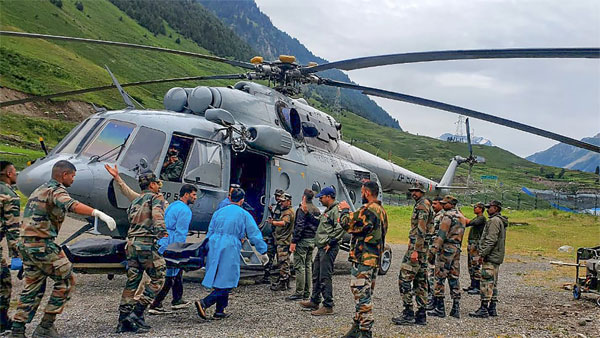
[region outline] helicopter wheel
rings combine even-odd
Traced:
[[[391,247],[387,244],[386,243],[384,250],[380,259],[380,267],[378,271],[378,275],[383,275],[387,274],[388,271],[391,266],[392,258],[392,252]]]
[[[581,290],[580,286],[576,285],[574,285],[573,290],[573,297],[576,301],[577,300],[581,298]]]

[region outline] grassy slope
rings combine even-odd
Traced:
[[[43,94],[105,84],[111,81],[101,65],[108,65],[121,82],[127,82],[155,78],[239,72],[235,67],[185,57],[112,47],[3,37],[0,46],[0,69],[2,85],[35,94]],[[74,0],[65,0],[61,10],[47,1],[12,1],[0,0],[1,29],[16,30],[122,41],[207,53],[193,42],[182,38],[180,45],[174,42],[178,36],[167,26],[167,35],[154,36],[106,0],[84,1],[84,12],[77,10],[74,5]],[[391,150],[391,159],[394,163],[438,181],[445,171],[451,157],[458,154],[465,157],[467,153],[466,145],[445,142],[430,138],[403,133],[393,129],[382,127],[353,114],[347,112],[336,117],[343,125],[344,139],[348,141],[354,139],[357,146],[386,158]],[[498,175],[506,188],[512,188],[514,200],[517,191],[521,186],[544,188],[538,183],[532,182],[531,177],[537,176],[541,166],[527,161],[499,148],[474,146],[475,154],[486,157],[488,163],[474,167],[472,176]],[[147,107],[161,107],[163,94],[176,84],[165,84],[126,89]],[[116,91],[112,90],[76,97],[80,99],[113,108],[124,107]],[[10,124],[11,128],[2,128],[1,134],[16,134],[31,142],[37,143],[37,134],[44,136],[52,147],[58,140],[38,131],[32,133],[22,124]],[[581,183],[588,186],[593,185],[594,175],[575,171],[567,171],[563,180]],[[464,165],[457,170],[457,181],[464,180],[468,173]],[[212,82],[202,82],[203,85],[227,85],[231,82]],[[71,126],[66,123],[58,132],[64,135]],[[311,103],[317,107],[326,110],[318,101],[311,99]],[[557,168],[545,167],[545,172],[558,172]],[[193,82],[178,85],[194,86]]]
[[[111,79],[102,67],[107,64],[121,83],[149,79],[224,73],[236,73],[241,70],[231,66],[175,55],[113,47],[62,42],[2,37],[0,47],[0,71],[2,75],[2,85],[34,94],[46,94],[74,89],[109,84]],[[62,10],[47,1],[2,1],[0,3],[1,29],[12,30],[128,42],[210,54],[192,41],[182,38],[167,26],[167,35],[155,36],[106,0],[82,1],[85,9],[81,12],[75,8],[73,0],[64,0]],[[196,86],[191,82],[129,88],[128,92],[147,107],[162,108],[162,98],[167,89],[176,86]],[[113,108],[124,107],[122,101],[115,91],[106,91],[76,97],[80,99]],[[201,84],[223,85],[228,83],[214,81]],[[174,43],[179,36],[182,44]]]
[[[600,218],[588,215],[579,215],[553,210],[534,210],[526,211],[506,210],[502,213],[509,218],[509,222],[525,223],[529,225],[509,226],[507,233],[506,251],[510,254],[521,254],[534,257],[538,256],[551,257],[566,260],[574,260],[575,252],[566,253],[557,251],[560,246],[567,245],[573,246],[575,250],[580,247],[591,247],[600,245]],[[386,207],[390,223],[387,238],[390,243],[407,243],[412,207]],[[471,207],[463,207],[462,212],[469,218],[474,217]],[[463,247],[466,251],[466,240],[464,240]]]

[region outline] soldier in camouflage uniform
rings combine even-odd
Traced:
[[[427,240],[429,245],[428,247],[428,269],[427,273],[428,289],[428,304],[426,309],[429,311],[434,309],[434,299],[435,277],[435,263],[429,263],[431,261],[435,262],[435,255],[431,251],[432,246],[433,248],[433,243],[436,237],[443,214],[443,208],[441,203],[442,197],[436,196],[432,202],[432,207],[434,214],[432,233],[428,234],[429,235]]]
[[[170,148],[167,154],[167,158],[164,162],[160,177],[164,180],[169,181],[180,181],[181,174],[183,169],[184,163],[179,157],[179,151],[174,148]]]
[[[119,308],[119,320],[116,333],[129,332],[148,332],[150,328],[144,321],[144,312],[147,306],[150,305],[164,284],[166,271],[166,263],[158,251],[157,239],[168,236],[164,220],[165,202],[160,193],[161,182],[152,172],[140,174],[138,181],[142,192],[139,197],[134,200],[128,210],[128,217],[130,225],[128,230],[126,251],[127,259],[127,282],[123,291]],[[150,283],[146,285],[143,294],[136,303],[134,296],[145,271],[150,278]]]
[[[474,207],[474,212],[476,217],[470,220],[466,219],[466,227],[471,227],[468,237],[468,268],[471,281],[471,285],[467,288],[462,289],[469,294],[476,295],[480,293],[481,268],[480,259],[478,251],[478,243],[487,220],[483,214],[484,210],[484,203],[478,202]]]
[[[455,197],[447,194],[442,201],[445,212],[441,220],[437,238],[435,240],[431,252],[435,255],[435,269],[436,283],[434,291],[434,310],[428,314],[444,318],[445,316],[445,306],[444,304],[445,282],[447,278],[449,284],[451,297],[453,300],[453,305],[450,315],[456,318],[460,318],[460,310],[459,306],[461,296],[459,283],[460,269],[460,256],[462,240],[465,228],[463,222],[464,217],[456,208],[458,201]]]
[[[65,304],[70,298],[74,283],[71,264],[60,247],[55,243],[55,239],[59,232],[67,212],[74,212],[81,215],[97,217],[106,222],[111,231],[117,228],[114,220],[109,216],[71,198],[66,190],[73,183],[76,172],[75,166],[68,161],[62,160],[55,163],[52,169],[52,179],[35,190],[31,195],[25,207],[18,246],[23,262],[25,284],[20,296],[16,314],[13,319],[12,336],[17,337],[24,337],[25,324],[31,322],[42,299],[46,286],[47,276],[54,280],[53,291],[49,299],[41,322],[35,330],[32,336],[49,337],[60,337],[54,325],[56,315],[62,313]]]
[[[269,221],[262,223],[262,228],[260,229],[264,239],[267,244],[267,255],[269,259],[267,263],[264,267],[264,274],[263,278],[258,282],[264,284],[272,284],[270,277],[274,259],[276,255],[276,246],[274,236],[273,227]],[[274,219],[280,219],[281,210],[280,201],[284,191],[280,189],[276,189],[275,194],[274,192],[275,203],[268,206],[269,212],[270,213],[269,218]]]
[[[292,201],[292,196],[285,192],[281,197],[280,207],[281,212],[278,219],[269,219],[269,221],[274,228],[274,236],[277,248],[277,258],[279,269],[279,277],[277,283],[271,286],[271,290],[276,291],[281,291],[289,289],[289,281],[291,273],[290,268],[290,256],[289,251],[295,218],[295,211],[291,205]]]
[[[393,322],[398,325],[409,325],[413,324],[426,325],[427,285],[427,262],[428,248],[426,239],[433,223],[433,211],[429,202],[424,197],[425,189],[422,183],[415,183],[409,190],[415,202],[411,219],[411,228],[409,234],[409,245],[402,262],[401,269],[399,276],[399,286],[404,306],[403,315],[400,317],[391,318]],[[413,307],[413,294],[415,297],[418,309],[416,316]]]
[[[344,337],[372,337],[371,330],[374,322],[371,299],[380,262],[380,258],[385,246],[385,237],[388,226],[388,220],[387,215],[381,203],[377,198],[379,191],[379,185],[373,181],[368,181],[362,184],[361,193],[364,205],[357,212],[349,212],[350,207],[346,201],[341,202],[338,206],[340,210],[340,224],[352,237],[350,245],[349,260],[352,264],[350,287],[355,299],[355,312],[353,326]]]
[[[11,266],[17,267],[22,264],[17,247],[19,237],[20,215],[20,198],[13,189],[12,185],[16,184],[17,176],[16,170],[12,162],[0,161],[0,242],[5,236],[10,257],[12,257]],[[10,329],[11,325],[8,315],[8,311],[10,304],[12,284],[9,266],[2,253],[2,246],[0,246],[1,267],[0,274],[0,333]]]
[[[485,206],[487,210],[489,218],[482,233],[478,246],[480,257],[480,262],[482,262],[481,281],[481,305],[479,309],[469,315],[473,317],[481,318],[485,318],[489,316],[498,316],[496,307],[498,299],[497,283],[499,267],[503,262],[505,251],[506,229],[508,225],[508,220],[505,216],[501,215],[502,203],[494,200]]]

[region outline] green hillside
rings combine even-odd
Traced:
[[[109,76],[101,66],[108,65],[120,81],[126,82],[167,77],[236,73],[242,71],[231,66],[185,57],[111,47],[103,47],[60,42],[1,37],[0,46],[0,85],[32,94],[39,95],[110,83]],[[107,0],[82,1],[83,9],[79,11],[74,0],[63,0],[61,9],[48,0],[32,1],[12,1],[0,0],[0,27],[4,30],[14,30],[130,42],[205,53],[211,53],[177,33],[164,22],[165,34],[155,35],[129,17]],[[424,176],[439,181],[451,158],[456,155],[467,156],[467,145],[458,143],[450,143],[427,137],[413,135],[391,128],[383,127],[347,111],[333,117],[343,124],[343,136],[344,140]],[[516,201],[520,187],[578,190],[582,187],[599,188],[595,175],[577,171],[565,171],[560,180],[546,180],[545,175],[552,173],[558,175],[561,169],[534,164],[497,147],[474,146],[475,154],[487,158],[487,164],[474,166],[472,177],[477,179],[482,175],[497,175],[498,179],[494,186],[474,180],[474,185],[480,192],[493,191],[490,195],[474,197],[483,200],[494,194]],[[21,169],[28,160],[41,155],[38,145],[38,137],[42,135],[51,148],[74,126],[73,122],[37,117],[22,117],[9,107],[0,116],[0,156],[15,161]],[[126,89],[147,107],[161,108],[164,93],[173,86],[194,86],[198,83],[156,85]],[[65,99],[76,99],[112,108],[120,108],[124,105],[116,91],[112,90]],[[308,100],[312,105],[325,111],[330,111],[327,100],[313,93]],[[462,166],[457,172],[456,185],[465,185],[468,167]],[[202,85],[222,86],[231,85],[230,81],[201,82]]]
[[[242,71],[232,66],[183,56],[113,47],[62,42],[2,37],[0,43],[0,61],[1,85],[29,93],[39,95],[109,84],[112,80],[102,66],[107,64],[120,83],[161,78],[237,73]],[[2,30],[11,30],[119,41],[179,49],[206,54],[211,54],[194,42],[176,33],[172,28],[165,24],[165,34],[154,34],[141,26],[107,0],[82,0],[83,10],[76,8],[74,0],[62,0],[62,7],[55,6],[49,0],[21,1],[1,0],[0,5],[0,26]],[[146,107],[161,108],[163,95],[170,87],[181,86],[193,87],[201,83],[187,82],[129,88],[128,92]],[[125,105],[115,91],[103,91],[74,98],[112,108],[120,108]],[[201,84],[224,85],[229,83],[216,81],[206,82]]]

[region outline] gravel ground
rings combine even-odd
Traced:
[[[598,337],[600,330],[600,308],[595,303],[596,296],[586,296],[578,301],[573,301],[570,291],[560,290],[556,287],[535,287],[531,281],[526,282],[522,276],[529,271],[545,271],[550,269],[549,260],[514,257],[501,266],[499,282],[500,301],[498,305],[499,317],[491,319],[474,319],[467,315],[479,306],[479,297],[464,294],[461,303],[461,319],[447,317],[443,319],[429,317],[427,326],[400,327],[392,324],[390,318],[400,313],[402,306],[398,288],[397,279],[401,258],[407,247],[403,245],[393,245],[394,260],[388,275],[378,277],[374,298],[374,312],[375,316],[374,335],[387,337],[408,336],[482,336],[515,335],[531,337],[560,336],[577,336]],[[154,316],[147,315],[146,320],[153,328],[146,336],[159,337],[219,337],[223,336],[246,337],[276,336],[280,337],[341,336],[347,331],[351,324],[354,306],[349,287],[350,278],[346,252],[340,252],[337,259],[334,287],[335,315],[317,318],[300,309],[299,304],[283,301],[290,292],[273,292],[265,285],[254,285],[249,280],[232,292],[228,309],[232,316],[222,321],[203,321],[197,316],[193,306],[168,315]],[[120,295],[126,280],[124,275],[117,275],[112,281],[101,275],[78,275],[76,289],[64,313],[59,316],[56,324],[60,333],[68,337],[86,337],[135,336],[114,334],[117,320]],[[184,283],[184,299],[195,300],[207,295],[208,291],[198,283]],[[465,255],[461,260],[462,268],[461,285],[468,283]],[[40,309],[33,322],[26,328],[29,336],[41,318]],[[14,278],[13,305],[17,294],[21,290],[22,282]],[[447,295],[446,300],[447,312],[452,304]],[[41,307],[45,306],[49,292],[47,292]],[[170,295],[164,303],[170,304]],[[67,230],[61,237],[71,233]]]

